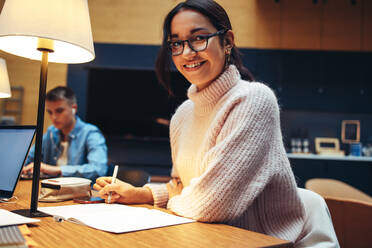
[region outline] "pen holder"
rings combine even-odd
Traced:
[[[68,200],[70,200],[74,198],[79,197],[91,196],[91,190],[90,183],[91,185],[91,180],[83,178],[73,177],[60,177],[62,178],[46,179],[41,181],[41,189],[39,199],[40,202],[58,202]]]

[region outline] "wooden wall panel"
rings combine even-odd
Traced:
[[[230,17],[236,37],[237,46],[244,47],[278,49],[282,48],[295,49],[344,50],[356,51],[361,49],[361,44],[367,44],[368,35],[363,35],[367,41],[361,40],[362,18],[363,3],[368,7],[371,3],[367,0],[356,0],[357,5],[352,5],[350,0],[318,0],[316,5],[312,0],[282,0],[278,1],[272,0],[217,0],[226,10]],[[146,44],[159,45],[161,40],[161,26],[166,13],[181,0],[108,0],[104,1],[96,0],[89,0],[93,35],[95,42],[127,44]],[[322,36],[321,40],[315,38],[319,32]],[[369,20],[369,14],[364,14],[364,19]]]
[[[98,0],[89,0],[89,5],[94,42],[109,43],[142,44],[160,45],[162,36],[162,27],[163,21],[166,15],[180,0],[164,0],[160,1],[148,0],[108,0],[104,1]],[[255,1],[242,1],[221,0],[216,1],[225,8],[229,15],[236,37],[236,41],[239,46],[252,47],[256,46],[256,35],[255,31],[256,27],[255,8]]]
[[[278,3],[273,0],[257,0],[256,3],[255,10],[257,19],[256,21],[257,25],[256,30],[256,48],[280,48],[281,21],[281,7],[282,5],[279,1]]]
[[[361,51],[361,31],[362,1],[355,1],[358,4],[352,5],[351,0],[327,0],[323,6],[322,23],[321,50],[340,50]]]
[[[362,28],[363,26],[362,35],[362,50],[365,51],[372,51],[372,1],[368,0],[364,0],[363,5],[363,21]]]
[[[257,43],[256,35],[257,29],[257,21],[255,7],[255,1],[245,1],[219,0],[218,3],[226,10],[231,22],[235,36],[235,41],[238,47],[256,47]]]
[[[0,51],[0,56],[6,60],[10,84],[13,86],[23,86],[24,88],[23,112],[21,125],[36,125],[39,86],[40,74],[40,61],[35,61],[23,58],[5,53]],[[67,69],[67,65],[63,64],[49,63],[48,70],[48,75],[47,90],[51,89],[58,85],[66,85]],[[45,115],[44,129],[51,124],[47,116]]]
[[[93,36],[94,42],[111,43],[140,44],[160,44],[162,36],[162,25],[164,18],[170,9],[174,7],[180,1],[172,0],[163,0],[159,1],[149,0],[89,0],[89,6]]]
[[[320,16],[322,7],[321,3],[314,4],[313,1],[307,0],[282,0],[281,27],[280,44],[280,48],[287,49],[306,49],[315,50],[320,49],[320,33],[321,21]]]

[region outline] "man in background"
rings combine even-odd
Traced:
[[[46,99],[46,110],[53,124],[49,126],[47,132],[43,135],[42,156],[40,172],[47,176],[56,177],[60,176],[69,177],[82,177],[94,180],[98,177],[106,175],[107,169],[107,148],[104,137],[100,131],[96,126],[84,122],[76,115],[77,109],[76,97],[73,91],[67,87],[59,86],[47,92]],[[33,172],[35,147],[33,146],[26,161],[26,166],[23,168],[22,175],[29,175]]]

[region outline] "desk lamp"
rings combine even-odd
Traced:
[[[0,58],[0,98],[7,98],[11,97],[11,92],[10,87],[8,74],[6,65],[6,61],[4,59]]]
[[[41,66],[36,134],[34,167],[32,184],[31,205],[30,209],[18,211],[22,215],[33,217],[37,217],[43,215],[37,209],[42,145],[47,77],[48,66],[48,62],[65,63],[82,63],[92,61],[95,56],[87,0],[13,0],[5,2],[0,17],[0,50],[19,56],[35,60],[41,60]]]

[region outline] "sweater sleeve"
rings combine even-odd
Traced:
[[[166,207],[168,200],[168,191],[165,183],[158,184],[154,183],[150,183],[143,186],[146,187],[150,189],[151,190],[154,201],[154,206],[164,208]]]
[[[170,199],[167,207],[177,214],[197,220],[207,222],[227,222],[240,216],[262,191],[269,182],[275,171],[275,166],[268,161],[268,153],[273,140],[274,133],[280,130],[279,110],[275,96],[269,88],[260,84],[253,84],[245,97],[241,97],[231,104],[224,122],[220,124],[220,131],[216,139],[215,144],[204,156],[201,167],[206,168],[201,177],[193,178],[188,186],[184,188],[181,194]]]

